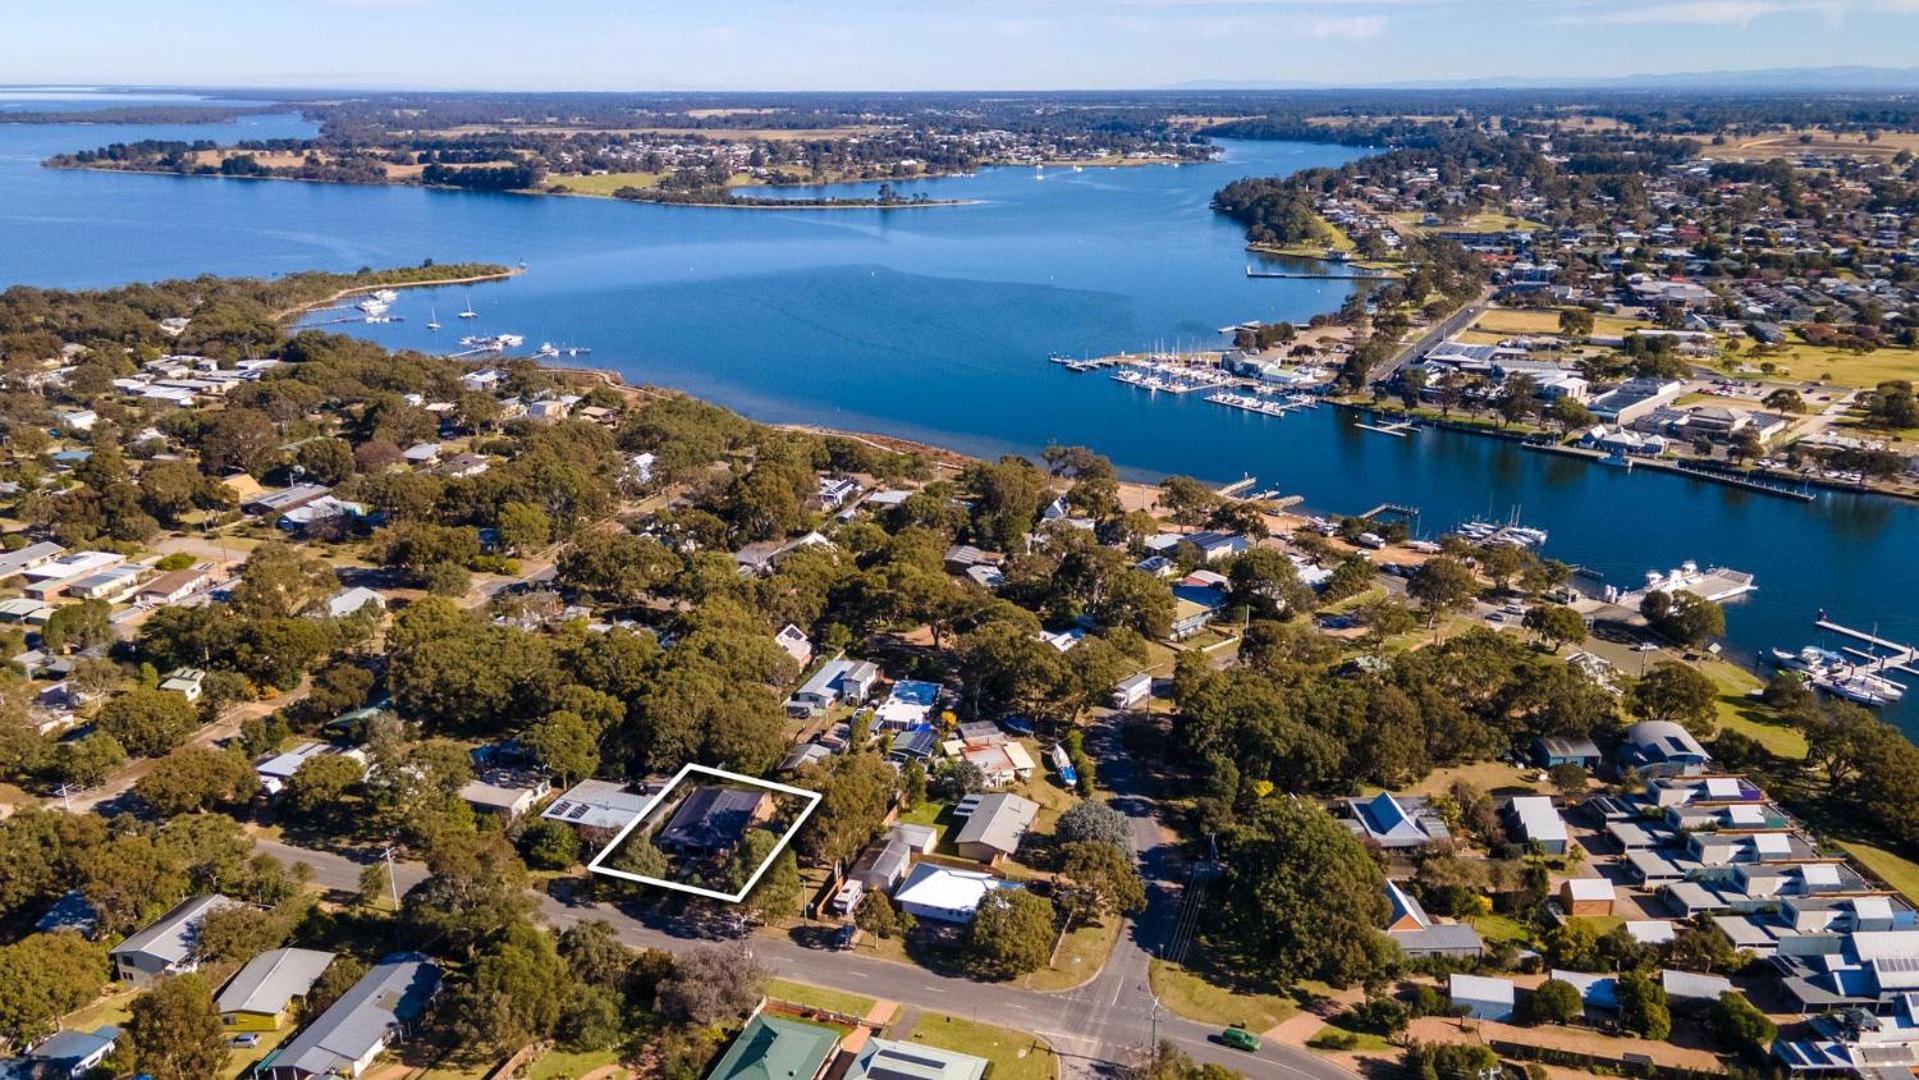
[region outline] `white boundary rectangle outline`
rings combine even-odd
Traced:
[[[711,767],[687,763],[646,805],[587,865],[589,872],[733,903],[741,902],[772,864],[822,800],[820,793]],[[658,806],[692,773],[699,773],[724,780],[748,784],[804,799],[806,804],[777,842],[773,850],[735,895],[606,867],[601,865]]]

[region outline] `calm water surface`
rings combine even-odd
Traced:
[[[1346,162],[1355,150],[1300,144],[1231,142],[1221,163],[1175,168],[1008,170],[896,186],[972,205],[902,210],[709,210],[591,200],[47,171],[36,162],[56,152],[142,138],[233,138],[301,135],[312,129],[296,117],[264,116],[215,127],[0,126],[0,285],[94,286],[196,273],[259,274],[472,259],[527,264],[526,276],[469,290],[405,291],[393,310],[405,323],[337,326],[391,346],[449,350],[460,334],[505,332],[594,350],[587,361],[640,381],[679,387],[762,419],[887,432],[978,453],[1033,452],[1052,442],[1092,445],[1135,476],[1186,473],[1221,482],[1249,473],[1323,511],[1355,512],[1388,500],[1420,506],[1422,529],[1439,532],[1472,515],[1519,513],[1553,534],[1546,552],[1625,584],[1687,558],[1754,571],[1761,591],[1729,609],[1729,646],[1743,654],[1812,642],[1815,610],[1899,640],[1919,639],[1919,507],[1889,500],[1828,494],[1806,505],[1677,477],[1615,470],[1474,436],[1429,431],[1401,440],[1366,432],[1330,408],[1274,420],[1222,408],[1192,396],[1149,395],[1095,374],[1073,375],[1045,362],[1045,355],[1218,343],[1217,328],[1249,318],[1302,320],[1341,301],[1348,283],[1246,279],[1239,230],[1206,208],[1211,193],[1230,179]],[[1913,732],[1919,706],[1887,714]],[[423,327],[431,310],[447,325],[437,336]],[[481,319],[452,318],[469,301]]]

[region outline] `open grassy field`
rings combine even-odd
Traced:
[[[1559,314],[1557,310],[1492,309],[1485,312],[1471,325],[1473,329],[1501,335],[1557,335],[1559,328]]]
[[[1342,1042],[1347,1039],[1355,1040],[1343,1048],[1347,1051],[1369,1051],[1382,1052],[1392,1049],[1392,1044],[1385,1038],[1376,1034],[1345,1026],[1337,1022],[1329,1022],[1308,1040],[1308,1047],[1331,1049],[1337,1044],[1331,1040]]]
[[[1876,876],[1905,896],[1907,900],[1919,905],[1919,864],[1885,849],[1858,841],[1845,841],[1838,845]]]
[[[1868,140],[1863,133],[1835,133],[1816,126],[1750,137],[1734,138],[1722,145],[1712,145],[1710,136],[1698,136],[1702,154],[1724,160],[1768,160],[1779,157],[1794,157],[1808,153],[1889,158],[1906,149],[1919,154],[1919,132],[1880,132],[1876,140]]]
[[[989,1074],[994,1080],[1053,1080],[1058,1074],[1057,1058],[1048,1044],[1037,1036],[938,1013],[928,1013],[921,1016],[908,1037],[909,1041],[984,1058],[991,1063]]]
[[[571,1053],[555,1049],[541,1056],[530,1065],[524,1075],[527,1080],[577,1080],[598,1069],[619,1063],[619,1054],[616,1049],[587,1053]]]
[[[1593,335],[1603,337],[1622,337],[1636,330],[1648,328],[1652,325],[1648,320],[1629,318],[1615,315],[1595,314]]]
[[[766,992],[768,997],[779,1001],[856,1016],[865,1016],[876,1003],[876,999],[838,990],[790,980],[774,978],[768,981]]]
[[[1884,381],[1901,380],[1919,380],[1919,349],[1884,348],[1865,353],[1855,353],[1841,349],[1794,343],[1780,353],[1753,354],[1749,361],[1756,364],[1769,362],[1774,365],[1775,374],[1799,381],[1825,380],[1844,386],[1871,388]]]
[[[1455,781],[1463,781],[1486,792],[1494,794],[1521,794],[1546,790],[1547,785],[1534,779],[1538,770],[1513,766],[1501,761],[1484,761],[1467,765],[1435,770],[1406,791],[1413,794],[1436,795],[1449,791]],[[1363,789],[1366,794],[1376,794],[1379,789],[1370,786]]]
[[[1731,663],[1714,661],[1697,664],[1698,668],[1712,679],[1721,692],[1716,705],[1718,723],[1726,730],[1737,731],[1752,738],[1776,756],[1795,760],[1807,757],[1808,747],[1804,735],[1797,729],[1778,722],[1746,694],[1763,685],[1757,676]]]
[[[569,192],[587,195],[612,196],[616,190],[627,187],[649,189],[657,186],[663,174],[642,172],[615,172],[599,175],[573,175],[549,177],[551,183],[565,187]]]
[[[1239,1024],[1254,1032],[1265,1032],[1299,1012],[1299,1005],[1292,997],[1276,994],[1237,992],[1210,980],[1194,969],[1154,958],[1150,967],[1150,981],[1153,993],[1165,1008],[1187,1019],[1224,1026]]]
[[[1420,232],[1499,232],[1511,230],[1536,230],[1544,228],[1543,224],[1506,214],[1487,212],[1476,214],[1456,224],[1422,225],[1424,214],[1415,211],[1395,213],[1387,216],[1392,220],[1409,229]]]

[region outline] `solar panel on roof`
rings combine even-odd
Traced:
[[[570,819],[576,820],[586,815],[592,809],[584,803],[571,807],[566,816]]]

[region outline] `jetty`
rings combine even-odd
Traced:
[[[1415,425],[1407,421],[1400,421],[1381,425],[1377,425],[1365,422],[1355,422],[1355,427],[1366,430],[1395,437],[1405,438],[1415,429]]]
[[[1254,279],[1302,279],[1325,280],[1383,280],[1385,275],[1363,271],[1285,271],[1257,269],[1249,265],[1245,268],[1245,276]]]
[[[1226,485],[1218,489],[1217,493],[1224,497],[1236,497],[1253,489],[1257,483],[1257,478],[1250,474],[1244,474],[1242,479]]]
[[[1650,571],[1646,573],[1646,586],[1640,589],[1607,597],[1608,601],[1636,609],[1649,593],[1658,591],[1670,594],[1685,592],[1714,603],[1724,603],[1757,590],[1755,578],[1751,573],[1718,566],[1701,567],[1689,559],[1679,567],[1666,572]]]
[[[1289,412],[1316,407],[1318,401],[1302,396],[1297,396],[1283,400],[1274,400],[1254,394],[1241,394],[1228,391],[1220,391],[1209,395],[1204,399],[1208,402],[1272,417],[1282,417]]]
[[[1919,658],[1919,649],[1911,645],[1898,643],[1832,621],[1821,614],[1813,623],[1819,629],[1841,636],[1864,642],[1886,653],[1876,653],[1848,646],[1845,651],[1866,661],[1858,670],[1876,675],[1888,670],[1896,671],[1919,678],[1919,669],[1912,666]]]

